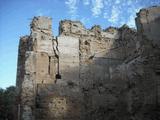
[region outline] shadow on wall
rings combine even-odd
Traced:
[[[137,39],[129,39],[122,36],[117,40],[119,41],[114,41],[110,48],[106,50],[102,56],[96,57],[96,55],[90,54],[86,57],[84,59],[80,57],[80,66],[69,66],[61,71],[62,79],[58,79],[56,84],[44,85],[43,84],[39,85],[39,97],[37,97],[37,104],[37,108],[45,108],[43,112],[37,116],[52,118],[75,119],[80,119],[93,120],[97,119],[102,120],[117,120],[140,119],[152,119],[157,118],[156,108],[157,108],[155,100],[150,104],[145,103],[146,99],[156,99],[153,93],[155,93],[155,86],[150,84],[146,84],[146,79],[145,66],[149,66],[145,62],[148,58],[144,59],[139,53],[136,48]],[[125,54],[129,51],[132,46],[133,53],[130,55]],[[73,76],[78,73],[79,76],[78,79],[73,79]],[[127,31],[131,32],[129,28],[123,28],[123,31],[127,32]],[[148,78],[148,82],[152,82],[154,77]],[[44,103],[49,103],[46,109]],[[147,70],[152,71],[150,67]],[[129,44],[134,43],[135,45]],[[150,90],[151,92],[145,91]],[[90,45],[89,43],[85,45]],[[135,33],[134,38],[136,34]]]
[[[27,62],[28,67],[35,68],[35,72],[28,68],[31,73],[26,75],[28,77],[23,84],[25,83],[25,88],[22,89],[23,97],[28,98],[23,101],[23,105],[28,107],[24,113],[28,119],[34,117],[34,113],[36,119],[44,119],[48,120],[53,119],[96,120],[132,120],[157,119],[159,111],[157,107],[159,103],[158,94],[159,89],[157,85],[160,78],[158,72],[154,72],[159,70],[158,66],[160,65],[159,60],[160,53],[159,52],[159,33],[157,33],[159,29],[159,23],[156,19],[157,23],[148,22],[151,24],[138,23],[138,33],[125,26],[119,28],[109,28],[105,31],[102,31],[97,25],[90,30],[81,29],[82,25],[77,22],[73,25],[71,21],[68,21],[65,29],[69,33],[60,34],[59,39],[63,37],[67,39],[63,39],[66,43],[59,41],[59,47],[62,54],[59,56],[61,79],[57,79],[53,78],[56,74],[54,70],[57,63],[55,56],[51,54],[50,56],[46,53],[44,54],[41,50],[45,48],[45,52],[49,50],[52,52],[51,40],[52,38],[51,30],[50,29],[46,35],[46,29],[39,31],[31,31],[39,34],[39,53],[35,53],[35,51],[30,50],[31,57]],[[42,73],[43,79],[37,74],[36,83],[36,100],[35,102],[34,85],[35,83],[29,83],[34,81],[34,76],[31,81],[30,74],[36,75],[35,73]],[[118,34],[118,38],[113,38],[114,30]],[[29,65],[34,65],[34,60],[36,61],[39,66],[34,67]],[[39,55],[36,59],[31,59],[37,55]],[[45,34],[45,40],[41,37]],[[48,43],[44,45],[47,41],[48,39]]]

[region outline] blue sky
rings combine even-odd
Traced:
[[[141,8],[156,5],[160,5],[160,0],[0,0],[0,87],[4,88],[14,84],[15,86],[16,76],[18,49],[18,45],[20,36],[27,35],[30,33],[29,25],[33,16],[47,16],[52,17],[53,21],[52,25],[53,29],[53,34],[56,35],[58,34],[58,29],[59,21],[64,19],[79,20],[84,24],[86,28],[91,28],[92,25],[99,24],[104,29],[110,26],[114,26],[118,27],[126,23],[131,27],[135,27],[134,19],[137,11]]]

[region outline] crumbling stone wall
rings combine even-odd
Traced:
[[[31,26],[31,32],[30,36],[25,36],[20,39],[19,50],[17,76],[17,86],[19,94],[20,114],[19,118],[23,120],[61,120],[59,119],[68,120],[115,120],[133,120],[152,119],[158,120],[158,107],[160,99],[159,98],[159,78],[160,65],[159,38],[159,24],[160,13],[159,15],[160,7],[150,7],[152,8],[143,9],[138,13],[136,18],[137,30],[129,28],[126,24],[120,28],[109,27],[103,31],[97,24],[90,29],[87,29],[78,21],[65,20],[60,22],[59,31],[59,36],[55,38],[52,34],[51,23],[51,19],[47,17],[34,17]]]
[[[112,83],[113,71],[120,65],[128,58],[133,59],[132,57],[135,56],[136,50],[136,44],[137,34],[136,30],[132,29],[125,25],[120,28],[115,28],[111,27],[103,31],[99,26],[93,26],[90,30],[85,28],[80,22],[76,21],[74,22],[64,20],[66,21],[61,21],[60,26],[60,36],[66,37],[71,36],[79,39],[79,86],[81,91],[84,95],[84,103],[85,101],[84,108],[85,112],[84,117],[86,120],[103,119],[110,119],[115,116],[119,113],[111,111],[117,109],[121,111],[116,105],[117,105],[119,99],[118,99],[120,88],[118,88],[116,84]],[[121,118],[124,118],[122,114]],[[123,109],[123,106],[120,108]],[[118,114],[121,115],[121,113]]]
[[[113,83],[118,87],[119,85],[121,93],[121,94],[118,95],[118,99],[122,101],[126,104],[125,105],[123,109],[126,109],[126,114],[128,114],[128,118],[141,120],[147,119],[149,120],[151,119],[158,120],[160,115],[159,104],[159,82],[160,78],[159,73],[159,55],[160,57],[159,50],[159,34],[158,30],[160,27],[160,21],[158,20],[160,17],[159,13],[160,9],[159,7],[152,7],[150,8],[142,9],[137,15],[136,21],[137,29],[137,35],[136,48],[134,53],[135,54],[130,57],[129,57],[119,66],[113,71],[112,83]]]
[[[30,36],[26,36],[21,38],[20,40],[19,53],[18,65],[17,80],[17,84],[19,95],[19,101],[20,107],[18,111],[20,112],[20,116],[18,116],[18,119],[27,119],[25,120],[35,119],[35,110],[36,106],[35,105],[37,92],[39,83],[41,84],[44,83],[48,83],[53,82],[54,79],[51,78],[55,77],[54,68],[54,59],[53,59],[55,56],[53,52],[52,42],[51,25],[51,19],[46,17],[34,17],[32,22],[31,25],[31,32]]]

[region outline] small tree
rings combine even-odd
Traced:
[[[4,90],[5,89],[0,89],[0,120],[14,120],[15,116],[15,112],[16,108],[15,110],[16,105],[15,107],[16,99],[16,88],[13,86],[11,86],[9,87]]]

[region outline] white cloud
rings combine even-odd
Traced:
[[[76,19],[77,15],[77,11],[78,7],[77,9],[78,0],[66,0],[65,4],[66,4],[69,9],[69,14],[70,14],[72,19]]]
[[[83,4],[85,5],[89,5],[90,4],[90,0],[83,0]]]
[[[127,3],[128,6],[132,5],[133,1],[132,0],[128,0]]]
[[[115,4],[119,4],[121,1],[120,0],[116,0],[115,3]]]
[[[109,13],[108,15],[107,9],[105,13],[104,11],[103,17],[106,19],[110,18],[109,17]]]
[[[114,23],[118,22],[118,20],[120,12],[118,8],[119,7],[114,6],[112,7],[111,16],[111,17],[107,20],[113,24],[116,24]]]
[[[130,27],[134,27],[135,26],[135,22],[134,18],[136,17],[136,13],[139,9],[140,8],[145,7],[145,5],[153,3],[149,0],[145,0],[147,1],[143,3],[141,0],[66,0],[65,0],[65,4],[68,8],[69,9],[68,13],[70,14],[72,20],[73,19],[80,19],[85,23],[85,21],[87,21],[81,13],[82,13],[80,10],[78,14],[78,7],[82,7],[79,5],[87,6],[90,10],[91,13],[92,11],[92,16],[95,17],[100,17],[102,14],[104,19],[105,18],[109,23],[110,21],[111,25],[117,26],[121,25],[125,23],[129,25]],[[80,2],[81,1],[81,4],[79,4]],[[82,17],[84,19],[81,19]]]
[[[128,20],[127,25],[131,27],[135,27],[135,16],[133,15],[131,15]]]
[[[105,19],[109,19],[110,18],[111,10],[110,11],[112,4],[113,6],[112,1],[113,0],[104,0],[104,11],[103,16]]]
[[[35,13],[37,16],[45,16],[50,15],[51,11],[49,10],[38,9]]]
[[[84,17],[79,20],[84,24],[87,24],[89,22],[89,18],[86,18]]]
[[[104,1],[102,0],[92,0],[92,15],[95,17],[97,17],[102,13],[102,9],[104,8]]]
[[[104,5],[107,6],[111,6],[113,4],[112,0],[104,0]]]
[[[128,22],[127,20],[127,25],[131,27],[135,27],[135,21],[136,13],[143,7],[137,7],[139,8],[132,7],[134,8],[129,9],[129,13],[131,14],[129,17]]]

